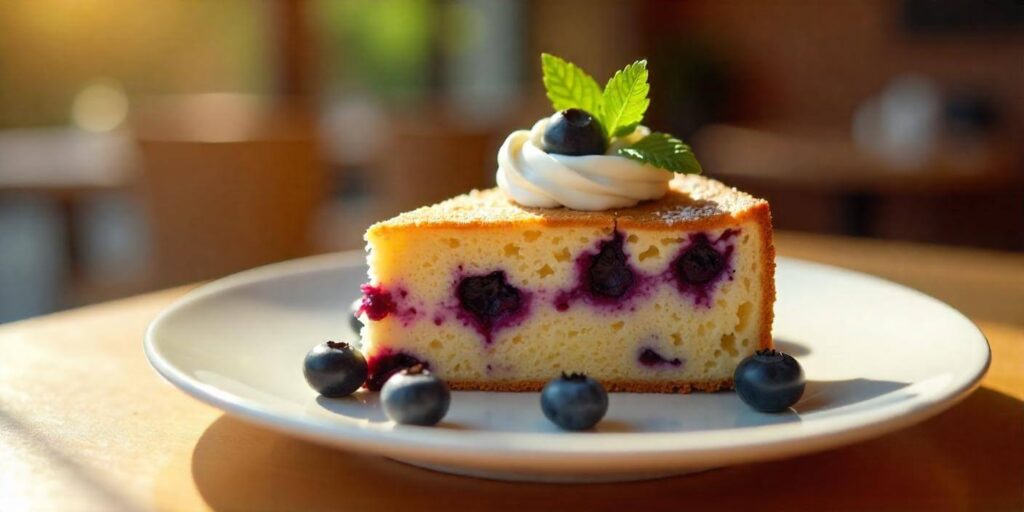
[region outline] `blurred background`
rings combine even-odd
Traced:
[[[770,199],[778,229],[1024,251],[1024,3],[1016,0],[681,1],[539,0],[221,0],[216,2],[112,0],[36,0],[7,3],[0,13],[0,322],[218,276],[261,264],[310,254],[362,247],[362,231],[380,218],[477,187],[493,186],[496,150],[507,133],[550,113],[539,77],[539,52],[552,52],[577,63],[603,83],[614,70],[639,57],[650,59],[652,108],[645,123],[691,141],[708,174]]]

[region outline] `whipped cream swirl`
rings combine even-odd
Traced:
[[[543,149],[542,138],[549,118],[539,120],[530,130],[517,130],[508,136],[499,151],[496,179],[499,187],[516,202],[524,206],[552,208],[562,206],[577,210],[597,211],[632,206],[641,201],[660,198],[666,193],[673,173],[617,155],[616,151],[650,134],[648,127],[640,126],[630,135],[613,140],[605,155],[572,156],[546,153]]]

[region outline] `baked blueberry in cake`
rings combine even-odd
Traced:
[[[609,391],[658,392],[713,391],[731,387],[736,364],[757,350],[771,348],[774,260],[769,203],[698,174],[701,170],[689,147],[670,135],[650,131],[640,121],[649,104],[646,62],[637,61],[614,75],[603,89],[578,67],[551,55],[542,56],[545,86],[557,113],[509,136],[498,152],[497,188],[473,192],[372,225],[366,233],[369,273],[360,314],[369,390],[378,390],[392,373],[419,364],[458,390],[536,391],[561,373],[582,373],[601,382]]]

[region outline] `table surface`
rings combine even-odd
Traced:
[[[494,482],[433,473],[391,461],[328,449],[239,421],[190,398],[163,381],[148,367],[140,347],[144,329],[155,314],[188,289],[180,288],[0,326],[0,510],[38,510],[416,510],[438,508],[453,510],[614,510],[633,509],[656,510],[702,509],[731,510],[750,504],[761,510],[825,509],[834,510],[1023,510],[1024,502],[1024,255],[779,233],[777,243],[780,254],[840,265],[874,273],[924,290],[960,308],[977,322],[992,344],[993,363],[979,390],[951,410],[912,428],[844,448],[790,459],[715,470],[699,474],[638,483],[577,486]]]

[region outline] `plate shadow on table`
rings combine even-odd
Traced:
[[[1020,460],[1024,444],[1019,428],[1024,422],[1024,402],[993,390],[982,387],[954,408],[922,424],[869,441],[831,451],[772,462],[746,465],[660,480],[618,484],[567,485],[509,483],[446,475],[379,458],[340,451],[258,427],[225,415],[210,424],[193,449],[192,477],[201,495],[214,510],[429,510],[434,506],[449,510],[617,510],[629,509],[660,510],[699,509],[734,510],[756,503],[759,510],[827,509],[832,510],[1024,510],[1024,467]]]

